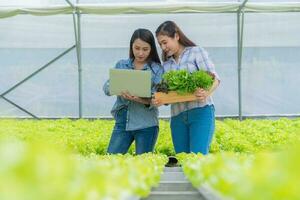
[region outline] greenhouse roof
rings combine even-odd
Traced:
[[[262,1],[246,0],[242,2],[236,1],[179,1],[135,1],[102,1],[85,1],[85,3],[74,3],[69,1],[57,0],[51,0],[40,2],[41,1],[32,0],[27,2],[15,0],[11,1],[5,0],[0,4],[0,18],[5,18],[15,16],[21,14],[28,14],[42,16],[47,15],[68,14],[74,11],[79,11],[84,14],[116,15],[123,14],[139,14],[186,13],[223,13],[237,12],[241,10],[244,12],[300,12],[300,1]]]

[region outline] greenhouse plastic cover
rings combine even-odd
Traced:
[[[82,107],[83,117],[99,117],[110,116],[109,112],[115,98],[105,96],[102,91],[102,85],[107,80],[109,68],[113,67],[119,59],[128,57],[128,48],[130,36],[136,28],[147,28],[154,32],[158,25],[166,20],[174,20],[193,41],[207,50],[221,78],[221,83],[214,95],[214,99],[217,115],[238,115],[238,81],[237,58],[237,17],[236,12],[242,3],[235,1],[191,1],[187,2],[165,1],[134,1],[113,1],[88,0],[79,2],[71,1],[74,8],[65,1],[59,0],[40,1],[32,0],[25,1],[3,0],[0,3],[0,64],[1,68],[0,79],[0,95],[75,44],[75,38],[72,12],[76,9],[81,10],[82,80]],[[300,24],[299,1],[249,1],[244,6],[245,17],[241,79],[242,93],[242,109],[243,115],[259,115],[300,114],[299,76],[300,62]],[[71,51],[53,63],[44,70],[4,96],[5,98],[40,117],[78,117],[78,62],[75,47]],[[0,117],[31,117],[10,103],[0,97]],[[169,107],[160,107],[161,116],[169,116]]]
[[[28,7],[19,1],[9,1],[5,1],[0,4],[0,18],[9,17],[21,14],[46,15],[67,14],[72,12],[74,8],[79,9],[82,13],[91,14],[134,14],[165,13],[179,13],[188,12],[192,13],[203,12],[236,12],[241,6],[242,2],[217,2],[211,1],[207,2],[197,1],[153,1],[155,2],[147,1],[137,1],[139,2],[131,1],[114,1],[102,2],[91,4],[84,3],[80,4],[75,3],[71,5],[59,1],[54,4],[52,0],[39,6],[39,1],[28,1],[27,3]],[[244,11],[261,12],[277,12],[300,11],[300,2],[251,2],[251,1],[245,4]],[[62,5],[57,5],[58,3],[62,3]]]

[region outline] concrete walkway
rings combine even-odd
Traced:
[[[189,181],[188,181],[183,172],[181,167],[165,167],[164,172],[161,177],[160,183],[158,187],[152,189],[151,194],[146,198],[143,200],[222,200],[211,193],[213,192],[204,188],[200,188],[199,190],[193,187]]]

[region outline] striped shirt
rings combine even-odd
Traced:
[[[220,79],[217,73],[216,73],[214,65],[210,59],[209,60],[208,54],[203,48],[196,46],[192,47],[185,47],[185,48],[179,57],[177,64],[175,60],[172,56],[166,61],[163,64],[164,72],[167,72],[173,70],[179,70],[184,69],[190,72],[193,72],[199,70],[203,70],[208,71],[214,74],[216,79],[220,80]],[[213,104],[213,100],[211,96],[209,96],[206,100],[205,102],[196,101],[177,103],[171,104],[171,115],[172,117],[177,115],[184,111],[199,107],[203,107],[207,105],[211,105]]]

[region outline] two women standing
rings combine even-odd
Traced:
[[[175,23],[171,21],[166,21],[159,26],[156,31],[156,38],[162,50],[162,57],[163,63],[161,68],[153,37],[146,41],[140,37],[144,34],[139,34],[140,38],[133,35],[130,44],[130,58],[126,61],[118,61],[116,68],[152,70],[152,84],[158,84],[161,80],[163,72],[167,72],[171,70],[180,70],[184,69],[191,73],[197,70],[204,70],[213,74],[215,78],[213,85],[208,91],[198,88],[195,93],[196,101],[171,104],[171,131],[173,144],[176,152],[197,153],[207,154],[213,136],[215,125],[215,118],[213,101],[211,96],[213,92],[219,84],[219,77],[215,70],[214,66],[204,49],[195,45],[192,41],[188,39]],[[135,140],[137,154],[153,151],[158,132],[158,112],[156,107],[163,105],[156,99],[143,99],[136,97],[124,93],[122,96],[118,96],[112,111],[114,117],[116,122],[108,149],[108,153],[126,153],[133,140]],[[146,52],[142,55],[137,53],[139,48],[146,50],[148,46],[148,55]],[[108,95],[109,82],[104,85],[104,92]],[[129,105],[140,108],[139,110],[129,108]],[[152,35],[150,31],[144,29],[148,35]],[[139,138],[142,138],[143,143],[139,142]],[[121,108],[125,109],[120,113]],[[144,67],[136,67],[136,65]],[[140,44],[136,46],[140,42]]]

